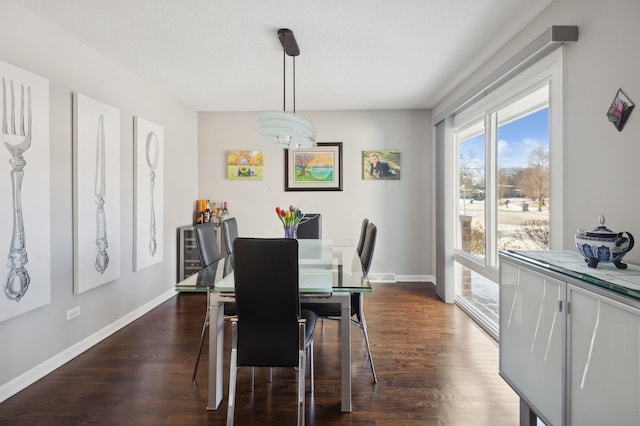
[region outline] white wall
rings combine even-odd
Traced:
[[[399,279],[432,279],[432,192],[430,114],[425,110],[400,110],[396,111],[315,111],[298,113],[315,124],[319,142],[343,142],[343,192],[284,192],[284,154],[282,148],[267,144],[258,136],[257,113],[199,113],[199,197],[214,200],[228,200],[231,215],[238,217],[240,236],[282,236],[282,229],[274,211],[274,207],[302,203],[302,211],[323,213],[323,237],[358,239],[362,218],[367,217],[378,225],[378,238],[370,273],[396,273]],[[400,181],[363,181],[361,164],[362,150],[401,150],[402,173]],[[225,167],[226,151],[231,149],[264,150],[265,168],[263,181],[241,181],[227,180]]]
[[[619,87],[638,105],[640,101],[640,55],[637,44],[640,39],[640,3],[636,0],[615,0],[608,2],[593,0],[556,0],[470,78],[433,109],[433,117],[542,33],[552,25],[577,25],[579,29],[579,41],[566,44],[565,50],[564,173],[564,249],[575,249],[574,234],[577,228],[589,229],[596,226],[599,213],[605,215],[607,225],[615,231],[628,231],[640,238],[640,199],[638,185],[640,181],[640,112],[637,107],[632,113],[623,131],[619,132],[608,122],[605,115]],[[640,247],[636,247],[624,259],[640,265]]]
[[[50,83],[51,216],[41,218],[51,222],[52,284],[51,304],[0,323],[0,401],[41,373],[45,373],[55,356],[58,361],[73,352],[73,346],[136,311],[172,294],[176,275],[176,227],[191,221],[193,201],[196,197],[197,165],[197,114],[69,36],[12,1],[1,1],[0,6],[0,60],[47,78]],[[79,92],[121,109],[121,278],[79,295],[73,295],[72,148],[72,92]],[[136,273],[132,273],[133,239],[133,118],[135,114],[162,125],[165,129],[165,156],[170,159],[165,168],[165,243],[164,262]],[[76,306],[81,307],[81,316],[66,322],[66,310]],[[3,159],[0,149],[0,161],[8,161],[6,149]]]

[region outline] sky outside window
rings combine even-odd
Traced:
[[[528,157],[531,150],[541,145],[547,150],[549,145],[548,128],[549,124],[548,115],[548,108],[545,108],[499,127],[498,154],[500,166],[505,168],[514,167],[525,167],[528,163]],[[469,169],[484,164],[484,135],[479,135],[464,141],[460,146],[460,154],[466,159],[471,159],[475,156],[478,160],[476,165],[470,164]]]

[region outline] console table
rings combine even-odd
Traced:
[[[613,264],[599,264],[597,268],[589,268],[578,251],[505,251],[500,253],[500,374],[521,398],[520,424],[527,426],[536,422],[536,415],[548,425],[640,425],[640,267],[631,265],[625,270],[616,269]]]

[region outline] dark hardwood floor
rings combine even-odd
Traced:
[[[352,327],[353,397],[353,413],[340,413],[339,322],[328,320],[318,324],[315,337],[315,395],[307,393],[306,408],[307,425],[488,425],[518,425],[518,398],[498,374],[498,346],[457,307],[443,303],[436,298],[433,286],[424,283],[374,284],[374,292],[364,297],[373,355],[379,379],[377,386],[373,384],[361,331]],[[219,411],[206,411],[207,351],[205,347],[198,372],[197,386],[192,385],[191,378],[206,303],[204,294],[179,294],[28,388],[0,404],[0,425],[84,425],[221,425],[225,423],[227,398],[223,399]],[[240,369],[239,377],[235,425],[294,425],[296,418],[294,369],[275,369],[273,383],[267,384],[265,371],[257,371],[255,393],[249,391],[249,369]],[[229,325],[226,321],[224,394],[228,394]]]

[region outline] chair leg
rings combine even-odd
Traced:
[[[253,392],[256,388],[256,369],[255,367],[251,367],[251,392]]]
[[[366,319],[364,314],[363,305],[363,297],[361,292],[360,297],[360,306],[358,314],[358,319],[360,323],[360,327],[362,328],[366,345],[371,368],[373,376],[374,383],[378,382],[374,364],[371,352],[370,344],[367,329]]]
[[[309,347],[309,361],[310,367],[309,365],[310,375],[310,391],[313,395],[315,389],[314,380],[314,344],[312,340],[311,343]]]
[[[304,345],[305,331],[305,320],[300,320],[299,325],[299,349],[298,372],[298,390],[297,407],[298,417],[297,422],[298,426],[304,426],[305,422],[305,371],[305,349]]]
[[[229,391],[227,418],[226,426],[233,426],[234,420],[235,397],[236,389],[237,373],[238,369],[237,364],[237,324],[234,320],[232,323],[232,346],[230,368]]]
[[[198,353],[192,377],[192,381],[196,381],[196,375],[203,346],[206,330],[209,324],[210,313],[209,312],[208,305],[207,307],[207,311],[203,325],[201,333],[201,338],[200,340]]]
[[[371,368],[373,376],[374,383],[378,382],[375,368],[372,356],[371,351],[368,335],[366,325],[363,325],[363,332],[368,353]]]

